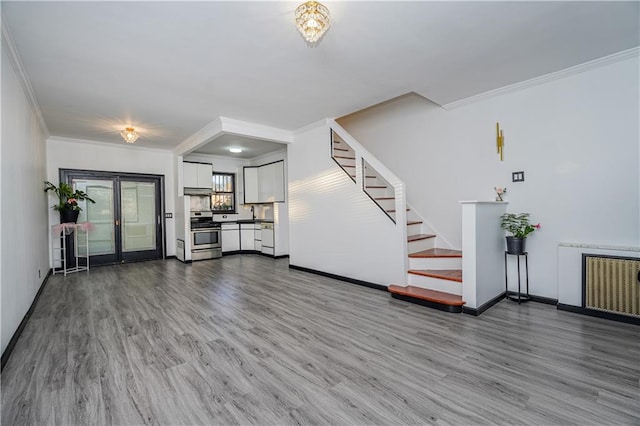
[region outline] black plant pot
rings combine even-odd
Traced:
[[[80,212],[79,210],[66,209],[60,211],[60,222],[63,223],[76,223]]]
[[[525,252],[526,242],[526,238],[520,238],[512,236],[506,236],[507,248],[507,252],[510,254],[522,254]]]

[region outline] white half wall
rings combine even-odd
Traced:
[[[40,125],[38,118],[24,91],[19,77],[5,48],[3,33],[1,65],[1,135],[0,154],[1,168],[0,181],[2,197],[0,211],[0,231],[1,237],[0,260],[1,344],[3,353],[32,303],[49,270],[48,243],[47,202],[43,183],[46,178],[46,136]]]
[[[506,211],[507,203],[496,202],[461,201],[462,209],[462,226],[463,230],[462,249],[463,291],[462,296],[467,308],[478,308],[501,294],[505,292],[504,263],[504,231],[491,225]],[[485,265],[497,265],[493,268],[489,268]]]
[[[408,95],[339,119],[340,124],[406,183],[408,202],[456,247],[461,245],[461,213],[457,200],[494,200],[494,186],[506,186],[509,212],[530,212],[533,221],[542,223],[542,229],[528,237],[530,294],[558,299],[558,269],[557,244],[561,241],[579,241],[596,244],[638,246],[640,241],[640,115],[639,59],[635,57],[543,84],[449,110],[444,109],[416,95]],[[496,153],[496,121],[504,130],[505,141],[504,162],[499,162]],[[525,171],[525,182],[511,183],[511,172]],[[503,265],[478,265],[478,267],[499,268]]]
[[[288,146],[289,246],[290,264],[382,285],[397,284],[404,285],[406,272],[404,254],[404,242],[397,238],[396,226],[343,171],[332,159],[329,127],[325,124],[296,133],[294,142]]]
[[[47,141],[47,179],[55,184],[59,183],[59,169],[77,169],[116,172],[138,173],[163,175],[165,187],[165,212],[175,214],[174,154],[170,151],[141,148],[134,146],[121,146],[89,141],[51,137]],[[175,243],[176,237],[174,219],[165,219],[166,245],[166,256],[175,256]],[[49,225],[59,223],[59,215],[53,211],[49,212]],[[53,205],[52,198],[48,198],[48,204]]]

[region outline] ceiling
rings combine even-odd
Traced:
[[[285,148],[285,144],[261,140],[228,134],[225,134],[206,144],[200,147],[191,153],[196,154],[206,154],[211,155],[232,157],[246,159],[250,159]],[[242,149],[242,153],[230,153],[229,148],[238,148]]]
[[[289,130],[293,130],[327,117],[338,117],[413,91],[441,105],[596,59],[640,45],[639,2],[327,2],[334,24],[316,47],[309,47],[295,29],[292,18],[297,2],[2,2],[2,14],[27,73],[51,135],[122,144],[118,131],[131,124],[141,133],[136,146],[171,149],[220,116]]]

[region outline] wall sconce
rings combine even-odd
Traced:
[[[499,123],[496,123],[497,136],[496,137],[496,144],[498,156],[500,161],[503,161],[503,157],[504,139],[503,130],[500,129]]]

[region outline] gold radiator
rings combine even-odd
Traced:
[[[585,293],[585,307],[598,310],[632,316],[640,316],[640,284],[639,279],[640,259],[626,259],[585,255],[584,271]]]

